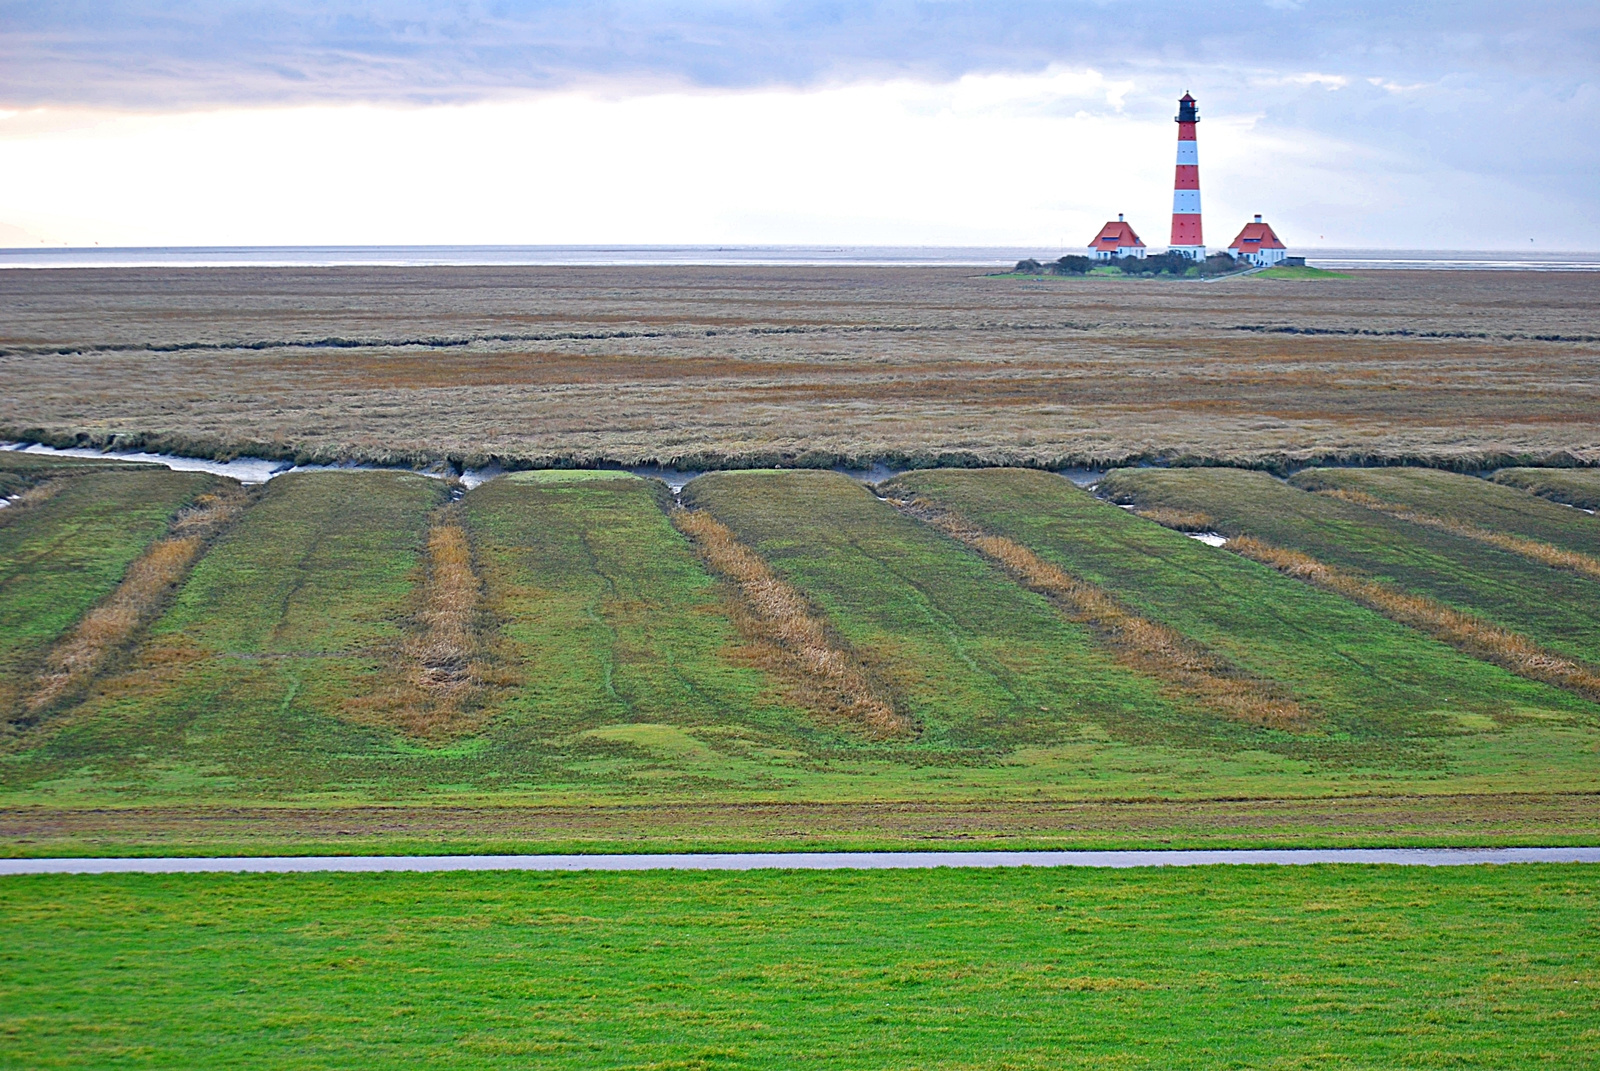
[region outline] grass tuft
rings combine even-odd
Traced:
[[[16,497],[11,499],[4,509],[0,509],[0,526],[12,524],[32,509],[53,497],[61,488],[61,483],[56,480],[48,480],[23,489]]]

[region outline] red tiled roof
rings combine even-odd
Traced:
[[[1104,251],[1130,247],[1144,247],[1143,243],[1130,225],[1122,221],[1112,221],[1105,224],[1097,236],[1089,244],[1089,248]]]
[[[1285,249],[1286,247],[1278,238],[1270,226],[1263,222],[1253,222],[1247,224],[1228,247],[1231,250],[1239,250],[1243,252],[1253,252],[1263,249]]]

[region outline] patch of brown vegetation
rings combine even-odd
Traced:
[[[1139,515],[1173,530],[1183,532],[1215,532],[1217,523],[1214,518],[1201,512],[1163,506],[1139,507],[1133,511]]]
[[[1290,576],[1343,596],[1396,621],[1419,630],[1471,656],[1492,663],[1524,677],[1560,687],[1592,700],[1600,701],[1600,670],[1545,650],[1526,637],[1423,596],[1402,592],[1386,585],[1330,565],[1298,551],[1272,545],[1247,535],[1228,541],[1226,548]]]
[[[89,854],[348,853],[358,848],[392,852],[394,843],[429,842],[435,851],[506,851],[509,844],[539,851],[586,841],[605,851],[624,841],[642,850],[706,851],[905,846],[1038,848],[1346,847],[1593,843],[1600,837],[1600,794],[1581,792],[1396,795],[1375,792],[1352,797],[1039,800],[950,798],[883,802],[805,801],[770,802],[698,801],[561,804],[264,806],[231,801],[222,806],[0,807],[0,843],[26,846],[29,854]]]
[[[39,483],[26,489],[0,511],[0,526],[7,525],[27,512],[53,497],[63,485],[58,478]]]
[[[1231,281],[1213,285],[1110,279],[1056,279],[1044,284],[985,278],[969,268],[735,268],[356,268],[9,273],[0,278],[0,426],[64,436],[149,432],[152,445],[306,451],[319,457],[385,460],[493,455],[511,460],[768,464],[785,455],[932,460],[947,451],[989,464],[1092,464],[1184,455],[1239,462],[1333,458],[1480,462],[1563,451],[1600,462],[1593,433],[1600,392],[1600,278],[1595,273],[1365,272],[1332,285]]]
[[[406,639],[402,643],[397,677],[346,703],[345,712],[362,722],[385,725],[422,740],[445,741],[478,729],[491,713],[487,700],[489,689],[509,683],[488,658],[484,641],[484,589],[474,565],[471,543],[460,508],[452,504],[440,510],[428,534],[423,575]]]
[[[913,724],[869,677],[854,654],[830,635],[827,625],[798,591],[775,575],[764,559],[738,541],[736,534],[705,511],[674,508],[670,515],[675,526],[688,537],[709,570],[729,582],[737,591],[735,622],[751,645],[752,660],[787,684],[790,699],[829,721],[853,725],[880,739],[910,733]]]
[[[34,723],[51,710],[81,695],[93,678],[131,645],[138,632],[159,615],[211,540],[238,518],[250,500],[250,494],[238,488],[200,495],[176,516],[166,534],[130,564],[118,586],[88,613],[49,652],[18,720],[23,725]]]
[[[1405,522],[1444,531],[1510,552],[1547,566],[1572,572],[1600,581],[1600,561],[1588,555],[1565,549],[1540,541],[1488,529],[1459,520],[1429,514],[1388,502],[1363,491],[1335,488],[1317,489],[1316,493],[1339,499]]]
[[[1103,589],[1073,576],[1014,540],[987,532],[959,515],[924,499],[890,500],[899,510],[932,526],[980,553],[1028,588],[1048,597],[1068,618],[1087,627],[1113,651],[1121,664],[1176,688],[1226,716],[1245,723],[1287,730],[1306,730],[1314,721],[1312,714],[1284,695],[1282,685],[1250,676],[1220,656],[1169,627],[1139,616]]]

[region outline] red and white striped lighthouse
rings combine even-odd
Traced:
[[[1180,100],[1176,121],[1179,126],[1172,222],[1169,252],[1177,253],[1195,260],[1204,260],[1205,254],[1202,228],[1196,133],[1196,125],[1199,120],[1195,99],[1187,91]]]

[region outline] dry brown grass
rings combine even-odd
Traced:
[[[739,268],[488,268],[31,272],[0,276],[0,426],[96,436],[148,431],[170,448],[220,443],[366,459],[491,455],[537,462],[560,458],[766,462],[803,453],[929,460],[948,450],[997,464],[1190,455],[1237,461],[1323,457],[1446,460],[1567,451],[1600,462],[1594,431],[1600,402],[1600,276],[1595,273],[1369,272],[1327,285],[1246,279],[1214,284],[1105,279],[991,280],[968,268]],[[1592,341],[1539,341],[1539,334]]]
[[[97,605],[90,609],[72,630],[52,647],[23,707],[22,724],[30,723],[82,693],[95,676],[129,647],[139,631],[161,612],[171,595],[177,590],[211,539],[238,518],[250,500],[249,493],[236,489],[200,495],[174,519],[166,534],[130,565],[117,587]]]
[[[1119,662],[1196,698],[1208,707],[1240,722],[1288,730],[1305,730],[1315,721],[1311,713],[1284,695],[1280,684],[1250,677],[1224,659],[1172,629],[1134,613],[1101,588],[1073,576],[1012,539],[988,533],[959,515],[923,499],[891,500],[898,509],[929,524],[994,561],[1025,586],[1051,599],[1070,619],[1091,629],[1116,655]]]
[[[1210,516],[1200,512],[1163,506],[1139,507],[1134,510],[1139,516],[1149,519],[1168,528],[1182,532],[1215,532],[1217,522]]]
[[[895,709],[892,699],[869,677],[851,651],[830,636],[828,628],[799,592],[775,575],[763,559],[738,541],[736,534],[705,511],[674,509],[671,514],[674,525],[690,539],[699,555],[712,572],[728,581],[738,591],[736,622],[751,645],[753,661],[787,683],[789,698],[826,720],[855,726],[880,739],[904,734],[913,730],[910,718]]]
[[[358,721],[390,727],[417,738],[440,742],[478,729],[491,713],[487,700],[490,689],[507,683],[490,662],[484,644],[484,587],[474,565],[471,542],[459,506],[452,505],[441,509],[428,533],[424,571],[406,639],[402,642],[396,672],[387,682],[346,703],[344,711]]]
[[[1560,687],[1600,702],[1600,670],[1543,649],[1528,638],[1425,597],[1410,594],[1322,562],[1306,554],[1245,536],[1229,540],[1227,548],[1297,579],[1338,594],[1401,623],[1417,629],[1473,657],[1495,664],[1521,676]]]
[[[1496,531],[1451,518],[1436,516],[1391,503],[1362,491],[1334,488],[1318,489],[1316,493],[1340,499],[1406,522],[1444,531],[1510,552],[1547,566],[1572,572],[1600,581],[1600,560],[1581,553],[1557,547],[1545,542]]]
[[[26,489],[0,511],[0,526],[7,525],[55,495],[63,485],[58,478],[40,483]]]

